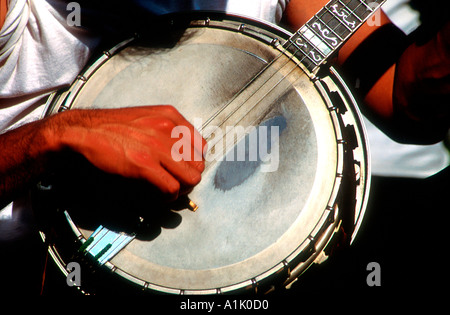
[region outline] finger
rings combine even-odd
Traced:
[[[173,159],[172,156],[167,156],[165,153],[160,156],[161,165],[173,176],[182,184],[188,186],[195,186],[200,182],[201,178],[201,172],[197,168],[192,166],[189,162],[184,161],[179,158]]]
[[[171,136],[172,143],[167,143],[171,156],[173,160],[178,161],[182,160],[191,164],[191,166],[195,167],[199,172],[203,172],[205,165],[204,161],[203,154],[197,150],[191,140],[183,134],[180,134],[181,138],[173,137],[176,133]]]
[[[168,196],[168,199],[173,200],[177,199],[180,192],[180,188],[181,186],[179,181],[171,175],[171,173],[167,171],[164,167],[160,166],[158,167],[146,168],[142,169],[141,173],[142,177],[159,189],[162,193]]]
[[[180,184],[178,180],[167,171],[159,162],[155,161],[154,157],[144,153],[136,151],[129,151],[127,155],[135,166],[132,172],[132,177],[142,178],[150,183],[159,189],[163,193],[168,195],[173,198],[175,198],[178,196],[180,188]]]

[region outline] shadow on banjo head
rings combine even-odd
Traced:
[[[94,230],[101,225],[113,231],[135,234],[138,239],[147,240],[154,240],[161,232],[161,228],[173,229],[180,225],[182,217],[176,212],[188,208],[188,198],[182,195],[176,202],[167,203],[167,198],[163,195],[152,185],[141,180],[127,179],[116,175],[108,174],[97,169],[81,157],[74,157],[59,174],[50,180],[52,189],[48,193],[52,209],[67,210],[81,229]]]
[[[214,187],[223,191],[228,191],[235,187],[240,185],[256,172],[262,163],[269,162],[278,164],[279,157],[278,146],[273,147],[274,144],[279,142],[279,137],[287,126],[287,121],[285,117],[280,115],[269,119],[263,122],[249,133],[232,148],[226,155],[223,161],[221,161],[214,178]],[[241,155],[238,151],[241,150]]]

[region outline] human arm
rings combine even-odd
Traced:
[[[30,187],[31,183],[35,182],[37,179],[51,163],[51,149],[45,137],[45,132],[36,132],[36,130],[46,130],[46,122],[39,121],[34,123],[28,124],[0,135],[0,150],[1,154],[0,165],[0,209],[16,198]]]
[[[206,143],[202,138],[177,110],[171,106],[148,106],[132,108],[92,110],[70,110],[18,128],[0,136],[0,145],[2,156],[0,163],[0,171],[2,175],[0,183],[0,197],[2,204],[14,198],[17,193],[25,190],[42,175],[50,170],[52,164],[56,162],[63,152],[71,151],[82,155],[94,166],[105,172],[135,179],[143,179],[154,185],[171,199],[175,199],[180,193],[184,193],[200,182],[204,164],[202,153]],[[171,145],[178,140],[171,137],[172,129],[176,126],[187,126],[191,131],[193,136],[200,137],[201,141],[191,141],[193,155],[190,161],[183,160],[176,162],[172,157]]]
[[[393,114],[404,123],[405,127],[411,133],[421,142],[436,142],[442,140],[450,127],[450,21],[447,21],[437,33],[424,43],[412,43],[404,52],[397,63],[393,86]]]

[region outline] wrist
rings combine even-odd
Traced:
[[[58,152],[62,150],[64,146],[63,146],[60,135],[61,129],[59,125],[59,114],[54,116],[48,117],[44,119],[41,122],[40,131],[35,135],[40,139],[36,139],[36,142],[40,143],[42,151],[50,154]]]
[[[48,152],[55,153],[60,152],[66,149],[73,149],[76,141],[80,140],[83,134],[83,128],[77,128],[83,120],[85,124],[87,119],[80,119],[80,115],[82,115],[82,110],[70,110],[48,117],[42,121],[43,124],[41,130],[42,141],[46,151]],[[78,129],[75,136],[73,130]]]

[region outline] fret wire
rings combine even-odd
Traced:
[[[353,11],[344,3],[340,0],[336,0],[338,1],[334,4],[338,4],[339,3],[344,7],[339,9],[344,10],[348,12],[349,12],[349,18],[352,15],[357,17],[357,18],[360,22],[361,24],[362,22],[362,20],[354,14],[354,11]],[[345,18],[342,18],[343,21],[345,21]],[[358,27],[355,26],[352,30]],[[354,21],[355,23],[356,25],[356,21]]]
[[[289,51],[290,46],[292,45],[296,48],[297,46],[293,43],[292,38],[289,38],[287,42],[289,42],[289,43],[285,48],[285,50]],[[296,49],[296,51],[292,53],[292,56],[295,56],[298,52],[302,52],[301,51],[300,49]],[[302,51],[303,58],[299,61],[302,62],[303,62],[303,61],[306,57],[306,56]],[[291,58],[293,57],[289,57],[289,60],[293,59]]]
[[[293,45],[296,49],[293,53],[294,56],[298,53],[300,52],[302,54],[303,58],[303,59],[299,61],[302,62],[307,58],[316,66],[317,66],[317,63],[306,53],[293,42],[292,39],[289,39],[290,45]]]
[[[360,18],[356,11],[359,7],[363,5],[368,8],[371,12],[371,14],[374,10],[363,1],[359,0],[359,4],[357,6],[354,10],[352,10],[344,3],[340,0],[337,0],[336,5],[338,1],[344,8],[347,11],[352,15],[357,18],[357,19],[360,23],[361,26],[365,21],[366,20]],[[359,25],[357,26],[353,29],[348,26],[340,17],[336,15],[326,6],[324,9],[333,16],[335,17],[338,22],[342,25],[347,28],[347,30],[351,32],[347,37],[351,35],[359,26]],[[335,31],[339,25],[338,25],[333,28],[328,27],[330,28],[328,29],[332,30],[335,35],[342,39]],[[326,26],[327,24],[326,23],[322,21]],[[324,13],[322,13],[323,17]],[[330,3],[327,4],[331,4],[331,1]]]
[[[348,8],[348,11],[359,20],[360,23],[363,23],[363,19],[362,21],[357,14],[355,12],[356,9],[362,4],[359,4],[355,9],[355,10],[352,10],[345,4],[340,0],[337,1],[342,4],[345,8]]]
[[[292,39],[292,38],[293,37],[289,38],[287,42],[289,43],[287,47],[285,47],[285,50],[288,50],[291,45],[292,45],[296,48],[292,55],[293,56],[300,52],[302,55],[302,59],[298,61],[301,63],[306,59],[310,60],[314,66],[315,67],[309,71],[313,71],[326,59],[322,59],[318,64],[310,55],[309,57],[309,53],[306,53],[298,47]],[[293,59],[291,58],[293,57],[289,57],[289,60]],[[300,36],[297,31],[296,34],[297,34]],[[302,37],[302,39],[307,39],[303,37]],[[308,66],[306,65],[304,66],[308,68]],[[315,47],[314,45],[311,46]]]
[[[289,39],[290,45],[288,47],[291,45],[293,45],[296,49],[294,53],[293,53],[294,55],[300,52],[303,56],[303,59],[300,61],[302,61],[306,58],[310,59],[310,61],[314,63],[317,66],[316,62],[309,56],[309,53],[305,53],[294,41],[291,40],[293,39]]]
[[[314,71],[314,69],[318,67],[318,65],[309,55],[304,52],[299,48],[296,47],[298,46],[290,39],[289,38],[289,43],[290,43],[286,49],[288,49],[290,45],[292,45],[297,48],[296,51],[291,55],[295,56],[299,51],[302,55],[302,59],[298,61],[300,61],[300,63],[303,63],[305,59],[309,59],[312,63],[315,66],[311,69],[308,70],[313,71]],[[307,68],[309,67],[307,65],[303,65]],[[292,57],[289,57],[289,59],[292,59]]]
[[[339,18],[338,18],[331,12],[326,8],[325,8],[326,10],[324,11],[328,11],[329,14],[334,17],[334,19],[339,23],[333,28],[329,27],[329,28],[334,34],[338,36],[341,41],[342,42],[343,42],[351,35],[353,31],[350,29],[344,23],[343,24]],[[336,31],[339,26],[343,26],[350,32],[347,36],[341,37]],[[327,12],[322,12],[321,14],[322,16]],[[327,25],[325,22],[324,23]],[[339,44],[340,46],[340,43]]]
[[[360,0],[360,4],[356,7],[354,11],[355,11],[359,8],[361,7],[359,6],[363,6],[363,2],[365,7],[366,7],[366,11],[367,9],[368,8],[369,8],[371,12],[370,11],[369,16],[373,11],[374,10],[370,9],[371,8],[367,6],[363,0]],[[361,20],[361,24],[362,23],[365,21]],[[358,18],[360,17],[356,14],[353,15],[358,16]]]
[[[363,6],[366,8],[366,11],[370,11],[369,16],[374,10],[362,0],[358,0],[359,4],[356,6],[354,10],[352,10],[347,6],[340,0],[338,0],[341,4],[347,7],[352,15],[356,17],[361,23],[362,23],[366,22],[363,20],[366,18],[361,19],[357,13],[356,14],[356,10]]]
[[[298,48],[296,53],[299,52],[301,52],[303,56],[302,60],[299,61],[302,62],[306,59],[308,59],[315,65],[314,68],[317,67],[318,67],[318,65],[309,55],[309,53],[304,53],[306,52],[302,51],[300,47],[298,47],[295,43],[291,43],[295,46],[294,47]],[[299,33],[299,37],[302,37],[304,39],[300,34]],[[299,31],[297,33],[301,31],[299,29]]]
[[[325,22],[316,14],[315,17],[325,25],[326,25],[329,30],[341,40],[341,42],[345,40],[339,35],[339,34],[335,32],[335,29],[340,25],[338,25],[333,28],[332,28]],[[322,13],[322,17],[323,15],[325,13]]]
[[[299,46],[298,50],[299,50],[309,59],[317,66],[323,61],[326,56],[320,54],[322,57],[323,58],[319,61],[317,61],[313,58],[309,56],[310,52],[314,50],[318,50],[316,46],[309,41],[306,37],[301,36],[303,40],[304,40],[314,48],[307,53],[305,53]],[[296,43],[293,43],[295,47],[297,47]]]
[[[303,26],[297,33],[299,36],[300,37],[308,44],[312,47],[312,49],[319,51],[319,48],[315,45],[306,37],[302,31],[301,35],[299,32],[306,26]],[[319,54],[323,57],[327,57],[321,53]],[[308,53],[309,55],[309,52]]]
[[[318,51],[320,55],[324,58],[328,56],[329,55],[326,55],[314,44],[305,36],[301,36],[302,38],[312,46],[314,50]],[[307,26],[306,25],[302,27],[302,28]],[[304,33],[300,34],[303,35],[304,35]]]
[[[310,59],[307,55],[303,54],[303,58],[300,60],[300,64],[301,63],[303,64],[304,60],[308,58],[309,59]],[[318,67],[318,65],[316,65],[313,61],[314,67],[311,69],[310,70],[311,72],[315,70],[314,69]],[[309,67],[306,65],[304,65],[307,69]]]
[[[348,29],[351,33],[353,31],[352,29],[348,27],[345,23],[341,22],[342,20],[337,16],[329,9],[326,7],[324,7],[327,11],[337,19],[341,24],[342,25],[347,28],[347,31]]]
[[[291,55],[295,56],[298,52],[301,52],[303,56],[303,57],[300,61],[300,62],[304,62],[302,61],[306,59],[304,58],[309,58],[301,49],[297,47],[297,45],[293,42],[292,37],[288,39],[288,41],[289,43],[287,47],[285,47],[285,51],[286,49],[287,51],[292,44],[296,49],[296,51]],[[293,59],[291,58],[293,57],[289,57],[289,60]]]
[[[291,45],[292,45],[296,48],[297,48],[293,54],[292,52],[292,56],[288,57],[288,60],[292,60],[293,57],[296,56],[297,53],[300,52],[302,53],[302,58],[298,61],[303,64],[304,60],[308,58],[308,59],[312,59],[310,57],[298,48],[292,40],[292,38],[288,38],[290,39],[286,42],[289,42],[288,46],[283,49],[288,50]],[[313,60],[310,60],[313,62],[314,66],[314,68],[310,70],[307,65],[303,65],[309,70],[312,71],[319,66],[315,64]]]
[[[366,2],[362,0],[358,0],[360,1],[360,5],[363,4],[366,8],[372,12],[374,11],[369,5],[365,3]]]
[[[300,37],[307,43],[305,44],[309,44],[311,48],[309,49],[311,50],[306,53],[300,47],[299,49],[303,54],[306,58],[307,58],[317,67],[325,60],[327,56],[323,55],[315,45],[302,34]],[[321,58],[318,62],[311,54],[311,52],[316,53],[318,53]]]
[[[320,31],[316,31],[313,27],[311,27],[307,24],[305,24],[306,27],[322,40],[322,41],[331,51],[336,47],[328,43],[326,39],[322,39],[325,38],[325,37],[318,32]],[[328,28],[328,27],[323,21],[323,23],[326,27],[327,30]],[[316,46],[318,49],[319,50],[321,51],[321,49],[320,49]],[[329,55],[327,53],[325,57]],[[336,45],[337,46],[339,43]]]
[[[369,6],[366,2],[362,0],[358,0],[359,4],[356,6],[354,10],[350,9],[342,0],[337,0],[347,11],[359,20],[362,25],[364,23],[366,18],[361,19],[357,13],[356,14],[356,10],[363,6],[365,7],[367,11],[370,11],[369,15],[374,12],[374,9]],[[329,12],[338,19],[339,18],[335,15],[327,8],[328,13]],[[345,23],[342,23],[343,25],[347,27],[347,29],[353,32],[353,30],[349,29]],[[381,7],[380,3],[376,2],[374,3],[376,3]],[[330,1],[329,5],[331,3]]]

